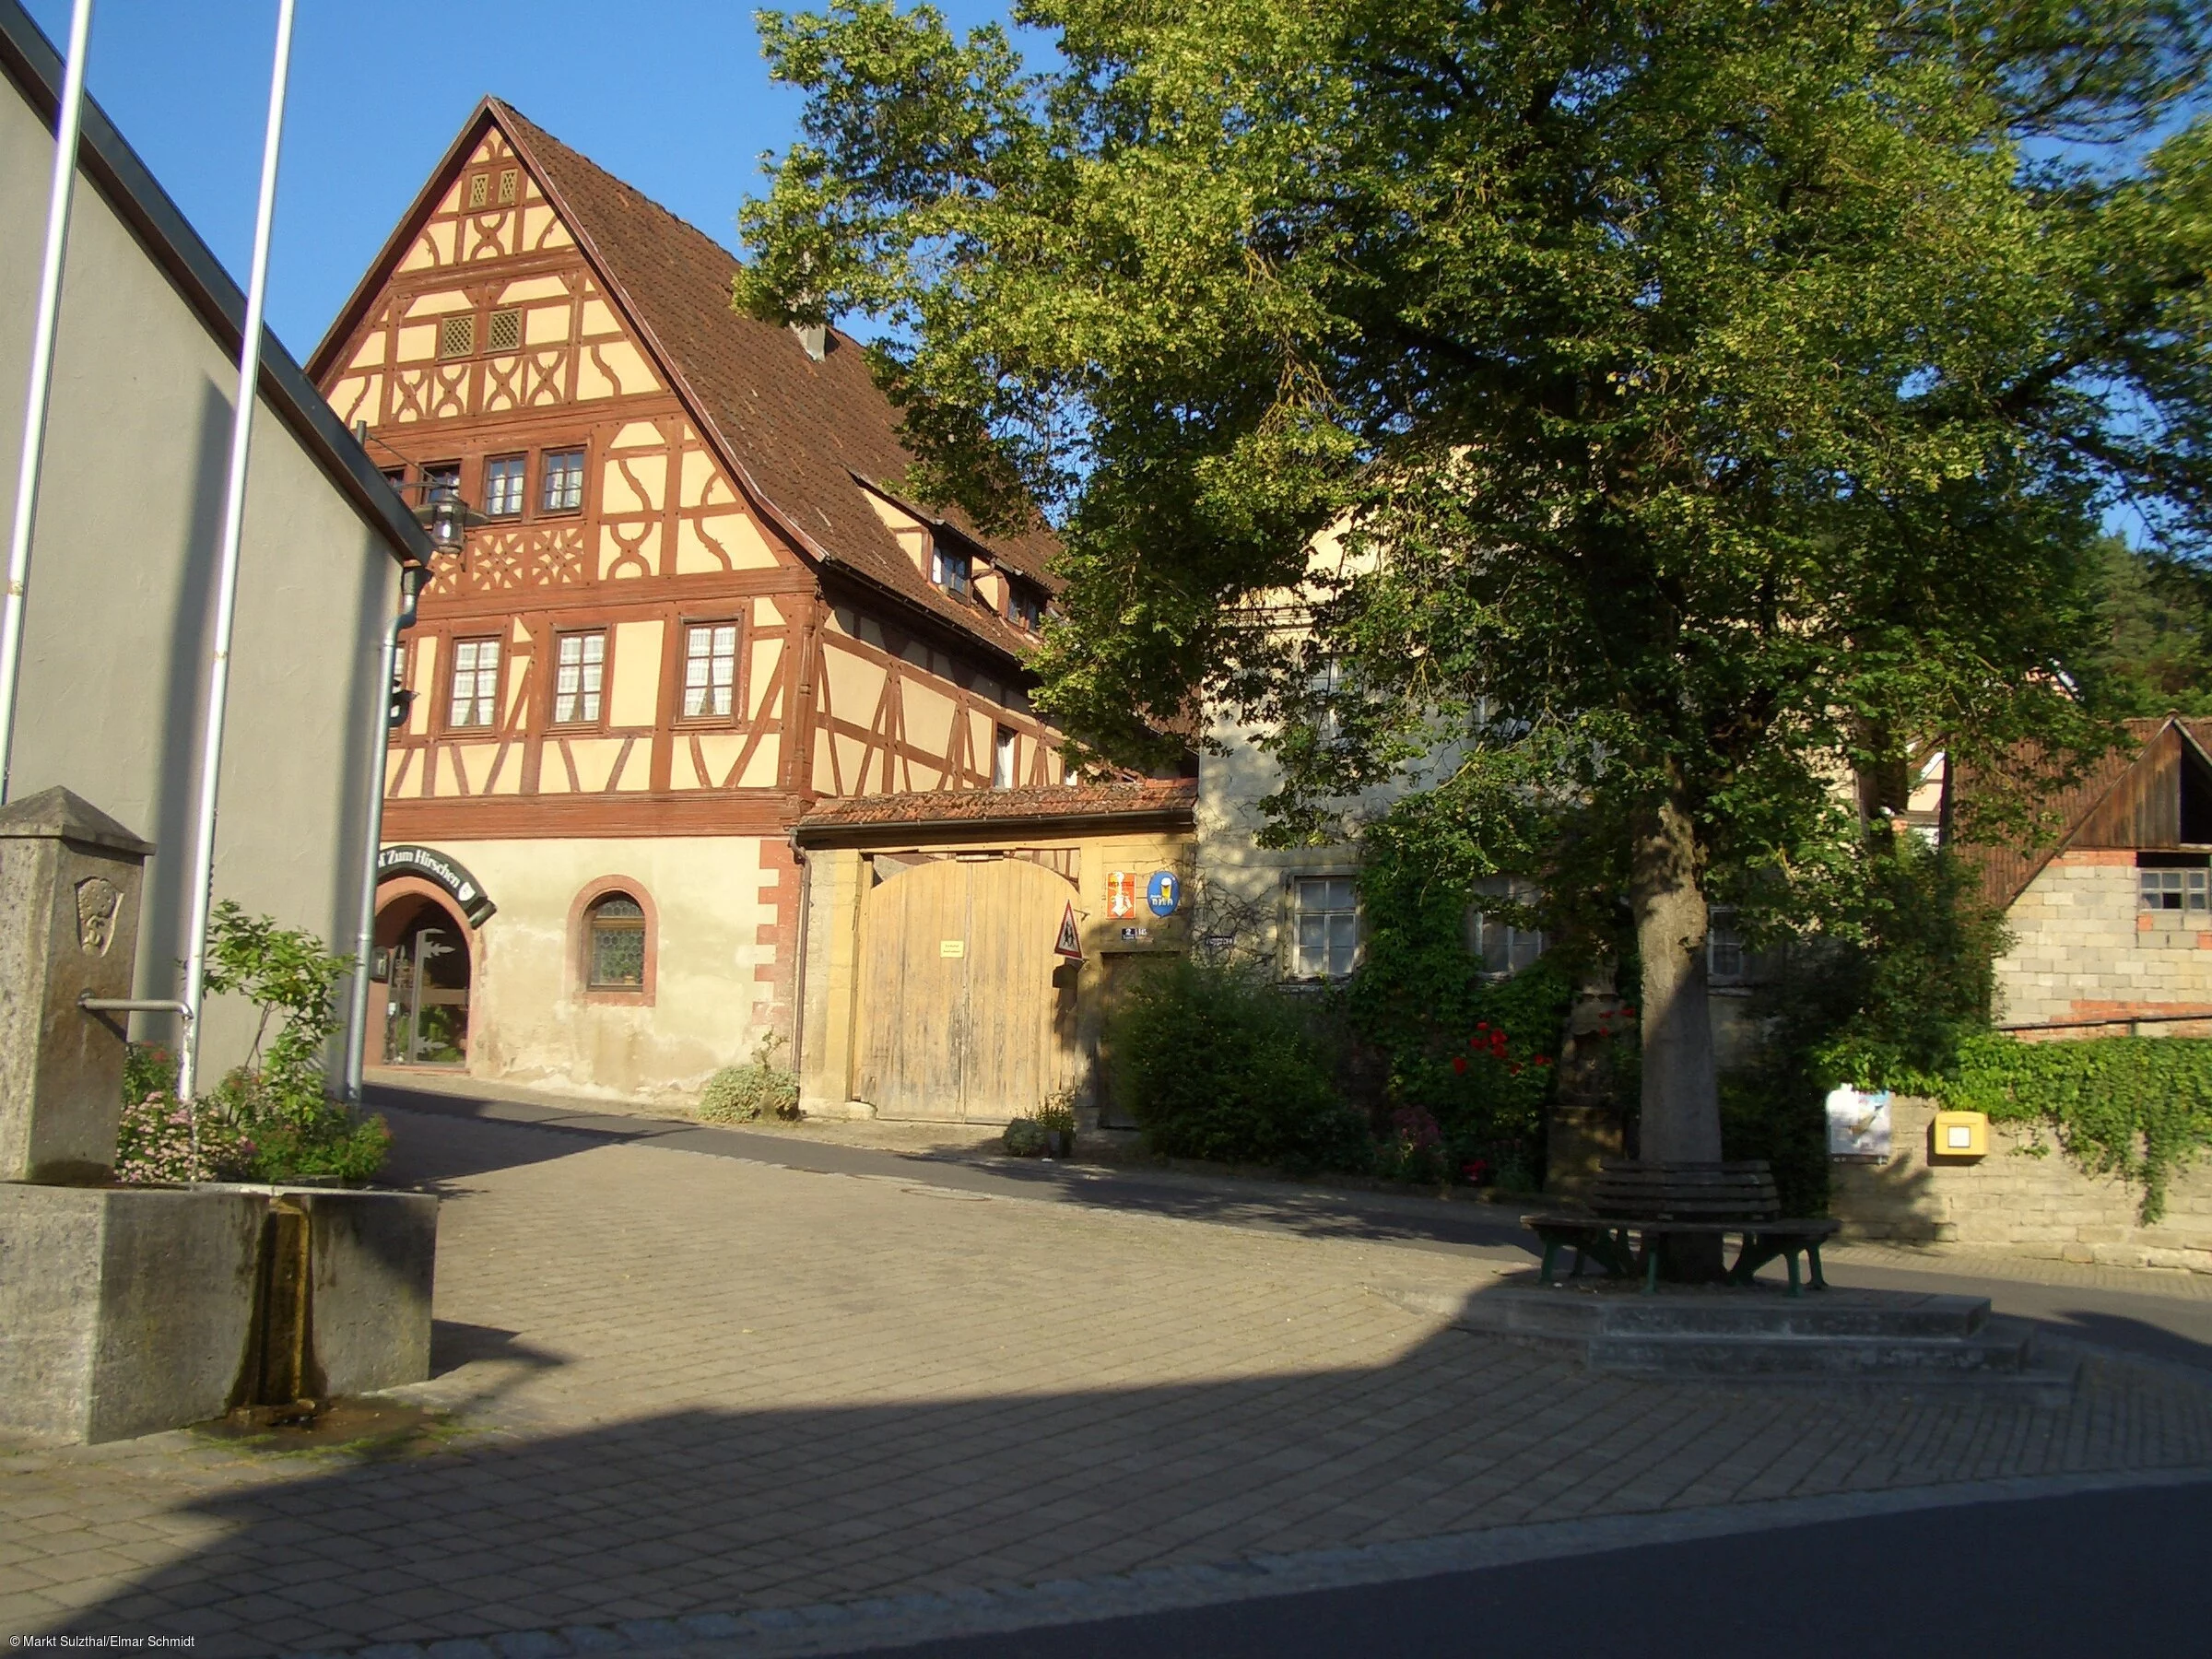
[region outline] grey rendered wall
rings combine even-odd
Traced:
[[[94,185],[80,174],[74,211],[29,594],[11,795],[63,783],[158,845],[147,878],[136,994],[178,995],[212,600],[235,367]],[[265,400],[255,417],[213,891],[351,950],[366,806],[368,724],[382,629],[396,603],[396,567],[385,548]],[[6,80],[0,82],[0,519],[11,513],[53,138]],[[253,1028],[245,1006],[210,1008],[202,1065],[210,1079],[242,1056]]]

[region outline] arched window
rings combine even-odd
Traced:
[[[646,982],[646,916],[636,898],[616,891],[597,899],[587,911],[585,930],[586,982],[588,990],[630,991],[642,989]]]

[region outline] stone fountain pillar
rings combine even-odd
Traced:
[[[221,1183],[133,1188],[113,1183],[125,1043],[123,1015],[85,1009],[81,1000],[130,998],[143,866],[154,849],[86,801],[56,788],[0,810],[0,1430],[65,1443],[107,1441],[190,1425],[242,1406],[315,1408],[325,1397],[388,1388],[427,1378],[438,1199],[427,1194]]]
[[[124,1016],[89,1016],[77,1006],[80,997],[124,999],[131,996],[143,866],[153,847],[66,789],[53,788],[0,809],[0,1181],[71,1184],[105,1181],[115,1158],[125,1044]]]

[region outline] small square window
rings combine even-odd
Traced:
[[[558,644],[554,716],[555,724],[596,723],[600,718],[606,641],[604,632],[561,635]]]
[[[727,718],[732,714],[738,629],[735,623],[693,625],[688,628],[682,713],[688,718]]]
[[[1041,618],[1042,607],[1041,602],[1034,594],[1018,584],[1009,583],[1008,613],[1009,620],[1026,631],[1034,632],[1038,630]]]
[[[494,517],[518,516],[523,512],[524,498],[525,458],[521,456],[493,458],[486,463],[486,514]]]
[[[448,724],[455,728],[494,726],[496,720],[500,647],[498,639],[458,641],[454,647],[452,692]]]
[[[2145,912],[2206,914],[2207,902],[2207,870],[2174,868],[2139,870],[2140,906]]]
[[[519,170],[511,168],[500,171],[497,200],[502,205],[512,205],[517,201],[519,180]]]
[[[932,553],[932,581],[946,590],[966,597],[971,591],[971,562],[967,554],[936,547]]]
[[[465,357],[474,353],[476,335],[474,313],[459,313],[446,316],[441,321],[439,335],[439,356],[444,359]]]
[[[1300,978],[1341,979],[1349,976],[1356,964],[1359,938],[1359,924],[1355,882],[1350,877],[1302,877],[1296,882],[1294,973]]]
[[[510,308],[490,312],[488,332],[488,350],[494,353],[512,352],[520,348],[524,337],[521,309]]]
[[[488,174],[471,175],[468,185],[468,205],[472,209],[484,207],[488,201],[489,179]]]
[[[576,511],[581,507],[583,488],[584,452],[582,448],[547,452],[544,458],[543,507],[548,512]]]
[[[460,468],[458,463],[437,463],[424,465],[421,470],[421,481],[425,504],[458,500],[460,494]]]

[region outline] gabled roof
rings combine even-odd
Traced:
[[[100,191],[225,353],[235,361],[243,330],[246,297],[97,102],[88,95],[82,116],[78,169]],[[274,332],[264,331],[258,392],[396,559],[427,563],[433,550],[429,537]],[[0,0],[0,70],[51,130],[58,111],[63,67],[59,54],[17,0]],[[37,236],[38,227],[18,224],[9,233]]]
[[[2167,717],[2124,721],[2130,743],[2100,756],[2080,777],[2051,796],[2044,808],[2061,829],[2055,839],[2030,849],[1964,842],[1960,853],[1981,865],[1984,897],[1999,908],[2008,908],[2053,858],[2071,848],[2175,849],[2206,843],[2185,840],[2183,793],[2187,773],[2212,778],[2212,721]],[[1971,778],[1960,786],[1971,790]]]
[[[857,477],[890,492],[914,458],[899,439],[899,415],[871,378],[860,345],[832,329],[823,360],[814,361],[792,330],[737,313],[731,303],[737,258],[710,238],[555,138],[503,101],[488,98],[479,106],[309,362],[324,377],[447,176],[492,124],[501,131],[537,179],[557,212],[743,488],[818,562],[848,571],[1014,658],[1025,656],[1034,641],[982,605],[948,593],[924,578],[869,503]],[[958,509],[945,509],[945,524],[986,548],[995,561],[1051,589],[1047,562],[1058,545],[1042,524],[1018,536],[985,538]]]

